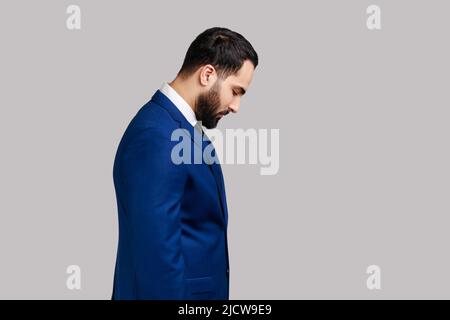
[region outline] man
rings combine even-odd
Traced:
[[[202,136],[201,124],[207,128],[214,128],[222,117],[230,112],[236,113],[239,109],[240,100],[249,87],[258,61],[258,56],[252,46],[242,35],[225,28],[211,28],[200,34],[189,47],[183,64],[175,79],[170,83],[165,83],[138,112],[129,125],[120,142],[115,159],[113,173],[119,217],[119,238],[112,299],[229,299],[229,267],[227,241],[227,228],[228,216],[224,183],[220,163],[203,161],[199,163],[174,161],[174,148],[179,142],[173,139],[172,133],[180,130],[190,136],[189,143],[192,153],[202,153],[210,143],[206,136],[200,143],[193,138],[196,134]]]

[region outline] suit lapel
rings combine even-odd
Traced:
[[[209,166],[214,177],[216,181],[221,202],[223,215],[226,223],[228,222],[228,216],[226,200],[225,191],[224,180],[220,164],[217,157],[216,151],[215,151],[214,146],[211,153],[212,158],[210,162]],[[204,134],[205,140],[204,147],[208,146],[210,143],[213,147],[212,143],[206,134]]]

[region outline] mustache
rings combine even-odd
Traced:
[[[226,111],[219,112],[218,115],[222,115],[223,116],[227,115],[230,111],[228,110],[224,110]]]

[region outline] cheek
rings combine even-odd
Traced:
[[[231,93],[226,93],[222,95],[221,100],[221,104],[222,106],[226,106],[230,105],[233,99],[233,94]]]

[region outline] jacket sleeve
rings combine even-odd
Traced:
[[[182,165],[176,165],[171,160],[171,153],[174,143],[170,139],[170,134],[163,133],[160,129],[147,128],[136,136],[124,151],[121,161],[120,175],[125,198],[124,202],[130,242],[131,255],[134,260],[134,286],[137,299],[184,299],[184,259],[182,254],[181,241],[180,203],[183,196],[186,179],[186,173]]]

